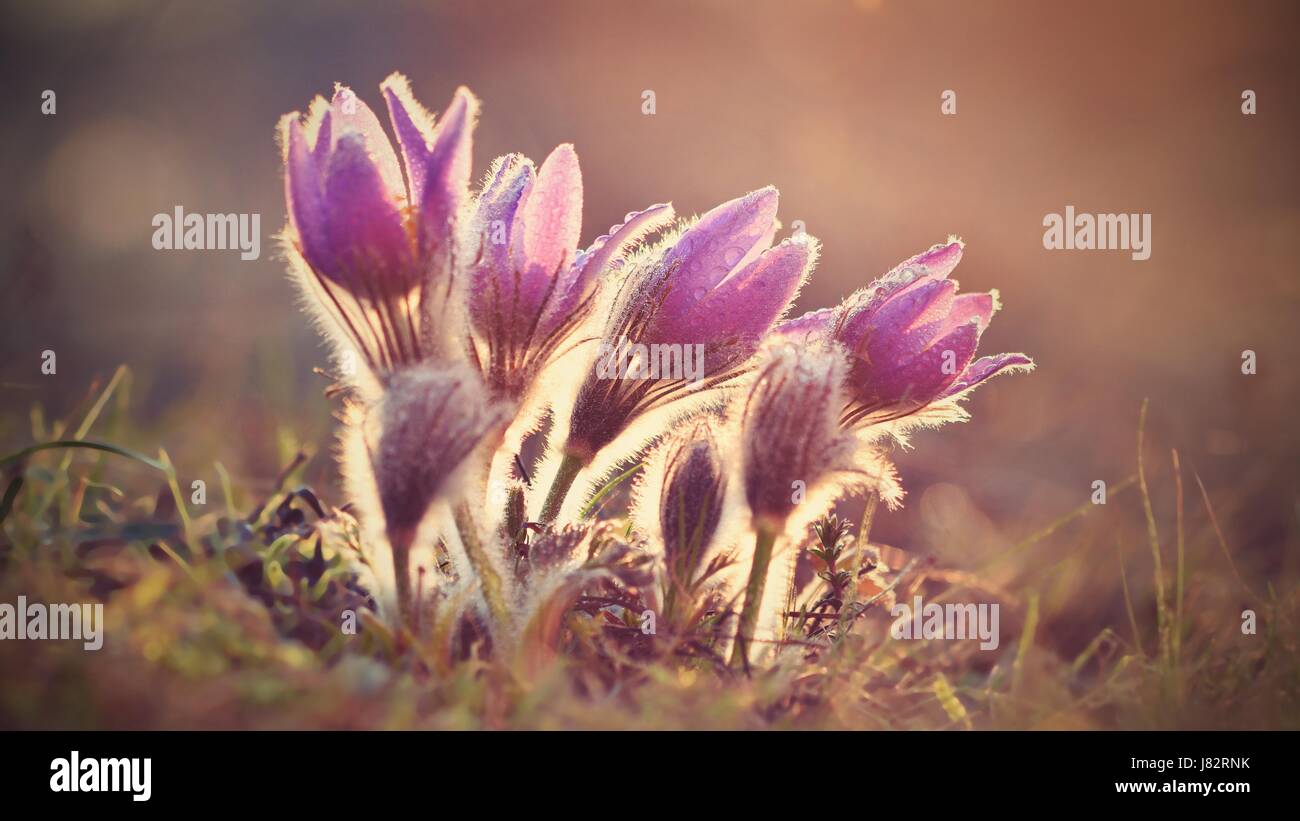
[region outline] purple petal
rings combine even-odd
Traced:
[[[354,133],[340,137],[331,158],[324,186],[325,215],[329,238],[340,274],[351,282],[350,288],[373,287],[380,294],[403,293],[414,285],[418,274],[413,265],[410,241],[402,217],[362,138]]]
[[[980,335],[976,321],[958,328],[930,346],[919,351],[906,360],[890,359],[855,359],[850,372],[849,383],[860,400],[888,406],[909,408],[922,406],[938,398],[958,379],[974,355]]]
[[[959,378],[942,394],[943,399],[965,393],[990,378],[1005,370],[1030,370],[1036,365],[1031,358],[1021,353],[1006,353],[997,355],[982,357],[969,364]]]
[[[562,275],[554,296],[548,303],[536,337],[544,340],[555,330],[560,327],[581,303],[588,298],[598,284],[601,276],[611,266],[621,264],[623,256],[650,233],[663,228],[672,220],[673,210],[670,204],[658,204],[639,212],[633,212],[626,215],[623,223],[612,227],[607,234],[600,236]]]
[[[332,135],[333,133],[330,108],[323,98],[316,98],[324,108],[321,112],[311,153],[319,173],[323,176],[328,164],[329,157],[334,145]],[[315,103],[312,109],[315,110]]]
[[[466,198],[472,162],[472,136],[478,109],[478,102],[468,90],[462,87],[456,93],[432,135],[427,163],[417,199],[421,253],[437,253],[449,258],[454,228],[454,221]]]
[[[516,227],[520,230],[518,243],[512,243],[511,255],[516,270],[522,273],[528,292],[543,292],[553,278],[571,262],[576,252],[581,226],[582,204],[582,179],[577,156],[570,144],[564,144],[557,147],[543,163],[537,174],[537,179],[516,220]]]
[[[307,145],[302,126],[296,114],[287,115],[285,191],[291,226],[296,236],[299,249],[310,266],[323,274],[336,269],[329,243],[322,197],[322,183],[315,159]]]
[[[337,151],[341,140],[350,135],[360,138],[366,152],[379,172],[387,197],[396,201],[406,201],[406,189],[399,164],[391,143],[380,122],[370,107],[346,86],[339,85],[331,102],[328,121],[324,121],[317,139],[316,150],[319,156],[323,144],[328,145],[330,154]]]
[[[954,330],[944,330],[944,316],[953,303],[953,293],[957,285],[945,279],[928,279],[925,287],[915,291],[908,291],[897,300],[907,304],[894,310],[892,299],[877,315],[861,347],[853,351],[868,361],[880,364],[887,362],[902,366],[914,359]],[[951,374],[955,380],[966,364],[964,359]],[[975,343],[979,343],[979,330],[976,326]]]
[[[835,314],[834,309],[824,308],[809,312],[797,318],[780,322],[773,329],[770,336],[788,342],[804,345],[816,344],[828,340]]]
[[[865,355],[874,362],[897,359],[904,355],[903,349],[910,346],[912,355],[930,341],[934,334],[910,334],[913,328],[933,307],[950,305],[955,286],[950,281],[927,278],[905,288],[874,310],[860,310],[841,321],[835,332],[835,338],[856,355]]]
[[[477,203],[474,223],[479,233],[478,258],[471,274],[469,305],[472,318],[481,331],[489,333],[491,317],[515,302],[515,277],[510,262],[511,235],[517,212],[534,184],[534,170],[531,161],[519,154],[511,154],[497,160]]]
[[[688,309],[725,278],[768,247],[774,231],[779,195],[776,189],[769,186],[718,206],[708,212],[692,227],[683,234],[665,255],[662,264],[669,270],[676,269],[672,276],[672,288],[662,308],[669,313]]]
[[[410,202],[417,206],[417,225],[421,257],[432,264],[435,270],[443,269],[450,253],[454,220],[466,195],[472,156],[472,133],[478,107],[477,101],[466,88],[458,89],[440,121],[434,126],[434,119],[412,95],[407,80],[401,74],[393,74],[381,85],[402,153],[410,186]]]
[[[763,253],[752,263],[703,296],[687,309],[676,313],[657,313],[642,342],[705,344],[730,340],[752,351],[793,300],[816,258],[818,245],[811,237],[789,239]]]
[[[420,202],[429,154],[429,144],[432,138],[432,117],[414,97],[410,90],[408,80],[402,75],[394,72],[380,85],[401,151],[409,182],[409,200],[414,203]]]
[[[977,322],[981,333],[986,330],[998,306],[996,290],[995,292],[962,294],[955,297],[948,309],[938,333],[943,334],[965,323],[973,320]]]
[[[611,227],[608,232],[595,240],[590,247],[580,254],[572,267],[575,272],[600,276],[606,268],[614,264],[635,245],[651,233],[662,229],[670,223],[674,214],[672,204],[657,204],[639,212],[631,212],[624,217],[623,223]]]
[[[962,258],[964,245],[960,240],[952,240],[939,244],[901,263],[893,270],[901,272],[910,269],[921,275],[926,275],[936,278],[946,278],[955,268]]]
[[[847,336],[839,335],[842,342],[850,347],[855,345],[863,324],[882,306],[909,288],[916,288],[925,280],[946,278],[960,261],[964,246],[959,239],[935,246],[899,264],[864,288],[847,298],[841,306],[841,326],[849,318],[853,319],[855,327],[847,331]]]
[[[475,222],[480,233],[480,247],[478,252],[482,264],[497,272],[507,273],[511,270],[510,256],[511,238],[519,208],[534,186],[535,172],[532,162],[521,154],[510,154],[496,160],[476,204]]]

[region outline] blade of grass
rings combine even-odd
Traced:
[[[32,439],[38,441],[46,439],[47,435],[45,417],[43,408],[40,403],[33,403],[29,412],[29,417],[31,429]]]
[[[1161,660],[1167,664],[1170,654],[1169,627],[1169,618],[1162,558],[1157,528],[1145,474],[1145,466],[1143,453],[1144,447],[1145,426],[1149,400],[1144,399],[1141,406],[1137,437],[1137,457],[1139,484],[1148,534],[1154,565],[1153,575],[1155,584],[1158,632],[1158,647]]]
[[[80,424],[70,437],[63,437],[62,429],[66,429],[65,425],[60,425],[60,430],[55,434],[62,441],[83,441],[99,417],[108,401],[122,381],[126,373],[126,366],[120,365],[115,371],[108,383],[91,404]],[[73,455],[70,451],[61,459],[57,471],[61,475],[41,496],[37,511],[37,516],[42,516],[56,497],[63,491],[67,480],[67,472],[72,463]],[[92,384],[90,393],[93,394],[98,384],[98,377]]]
[[[218,475],[221,483],[226,508],[227,516],[232,518],[236,518],[233,484],[229,473],[222,462],[218,461],[214,463],[214,468]]]
[[[23,484],[23,477],[20,475],[14,477],[9,484],[0,503],[0,524],[2,524],[12,510],[16,498]]]
[[[1071,664],[1071,675],[1077,677],[1087,663],[1100,652],[1103,646],[1109,641],[1118,641],[1117,635],[1110,626],[1103,628]]]
[[[256,527],[263,525],[266,519],[274,508],[270,503],[281,493],[292,478],[307,464],[311,457],[304,451],[299,450],[292,459],[281,471],[275,481],[271,492],[250,514],[245,520]]]
[[[587,518],[595,512],[600,501],[610,493],[620,484],[629,478],[642,467],[643,463],[639,462],[622,472],[603,485],[599,491],[593,495],[581,511],[579,518]]]
[[[1181,641],[1183,626],[1185,575],[1184,498],[1179,455],[1177,449],[1171,449],[1176,495],[1176,542],[1177,546],[1176,573],[1175,614],[1173,628],[1173,661],[1176,668],[1179,666],[1181,658]]]
[[[1039,594],[1035,592],[1029,595],[1024,626],[1013,664],[1012,689],[1012,695],[1019,695],[1023,679],[1025,663],[1028,657],[1030,648],[1034,641],[1039,615]]]
[[[842,631],[845,617],[849,609],[858,599],[858,580],[863,570],[865,560],[869,546],[869,538],[879,500],[879,495],[875,493],[868,493],[862,519],[855,542],[855,551],[852,580],[849,586],[847,598],[841,610],[840,626]]]
[[[165,467],[167,481],[175,502],[176,509],[181,519],[185,544],[190,550],[192,556],[198,556],[197,545],[193,538],[192,529],[192,523],[186,501],[181,492],[175,469],[165,449],[159,449],[160,461]]]
[[[1067,524],[1096,510],[1098,506],[1089,501],[1084,503],[1008,548],[992,557],[981,566],[981,570],[987,570],[1035,545],[1044,539],[1052,535]],[[1110,498],[1132,486],[1139,480],[1136,472],[1108,488],[1108,497]]]
[[[75,432],[72,438],[76,440],[84,439],[100,416],[106,404],[126,375],[127,370],[125,365],[119,365],[109,382],[88,411],[81,424]],[[66,470],[67,462],[65,461],[63,469]],[[70,454],[67,459],[71,458]]]
[[[973,728],[968,712],[957,696],[948,679],[942,673],[938,673],[934,679],[933,690],[935,696],[952,722],[960,722],[969,730]]]
[[[1119,561],[1122,586],[1127,614],[1133,634],[1135,652],[1145,655],[1142,645],[1140,632],[1138,627],[1132,602],[1124,563],[1122,543],[1117,538],[1117,554]]]
[[[1203,503],[1220,547],[1237,581],[1250,596],[1258,601],[1262,601],[1263,597],[1258,594],[1247,584],[1239,571],[1226,542],[1204,485],[1198,473],[1194,471],[1193,475],[1196,481],[1202,497]]]
[[[166,472],[166,467],[158,461],[128,449],[107,443],[90,440],[59,440],[33,445],[0,458],[0,466],[19,461],[33,454],[41,451],[66,448],[71,449],[85,449],[108,452],[134,460],[160,471]]]

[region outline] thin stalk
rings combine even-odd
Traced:
[[[565,454],[546,497],[541,514],[541,520],[544,524],[553,522],[558,516],[563,503],[572,485],[583,466],[582,460],[571,454]]]
[[[1145,655],[1143,650],[1141,637],[1131,599],[1124,562],[1122,542],[1117,539],[1117,553],[1127,614],[1132,632],[1135,652],[1141,655]]]
[[[394,567],[397,602],[401,626],[414,627],[413,609],[413,600],[410,577],[410,549],[415,533],[415,528],[406,528],[390,534],[390,542]]]
[[[1184,497],[1179,454],[1174,448],[1171,452],[1175,479],[1176,497],[1176,543],[1177,547],[1176,572],[1175,614],[1173,629],[1173,660],[1176,671],[1181,664],[1181,639],[1183,628],[1184,596],[1185,588],[1185,542],[1184,519]],[[1181,688],[1181,678],[1179,682]]]
[[[754,556],[731,659],[732,666],[748,669],[748,642],[751,637],[757,621],[776,537],[775,533],[768,528],[760,525],[756,531]]]
[[[869,537],[880,496],[873,492],[867,494],[866,503],[856,540],[853,570],[847,593],[843,598],[843,604],[839,613],[840,634],[845,633],[846,625],[851,627],[850,612],[859,599],[858,583],[865,561],[869,545]]]
[[[500,576],[486,554],[470,509],[467,503],[461,502],[454,506],[453,515],[467,559],[478,578],[488,607],[495,622],[504,629],[510,625],[510,612],[505,601],[503,584]]]
[[[1148,403],[1144,398],[1141,408],[1138,429],[1138,477],[1150,545],[1153,556],[1158,628],[1158,649],[1162,664],[1168,666],[1171,654],[1169,617],[1162,557],[1157,529],[1146,479],[1143,454],[1145,425]]]

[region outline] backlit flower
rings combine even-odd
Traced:
[[[402,154],[402,164],[374,112],[348,88],[339,85],[331,102],[316,98],[306,119],[294,112],[281,119],[291,253],[303,263],[296,268],[305,286],[374,373],[380,377],[403,364],[413,363],[445,348],[443,314],[450,291],[456,216],[465,198],[470,167],[471,137],[478,104],[469,91],[460,88],[438,124],[414,99],[403,76],[393,74],[381,86]]]
[[[1011,353],[975,359],[979,339],[999,306],[997,292],[958,294],[958,283],[948,277],[962,257],[962,242],[953,240],[907,260],[870,285],[852,295],[836,309],[822,309],[779,325],[774,336],[801,345],[834,340],[851,354],[847,384],[849,395],[840,421],[848,427],[862,427],[895,421],[932,408],[958,415],[955,402],[979,384],[1002,371],[1032,369],[1033,361],[1024,354]]]
[[[788,239],[774,247],[770,245],[776,228],[777,190],[768,187],[716,207],[630,273],[615,301],[604,335],[605,350],[615,350],[619,344],[644,346],[647,351],[697,348],[701,353],[695,374],[669,373],[646,379],[604,378],[594,369],[580,389],[572,416],[566,451],[587,460],[616,437],[635,417],[687,395],[725,382],[739,375],[773,324],[785,313],[815,262],[818,249],[817,240],[804,236]]]
[[[582,206],[582,180],[576,153],[568,144],[557,147],[538,170],[522,155],[506,155],[495,162],[475,205],[469,282],[468,306],[476,356],[489,384],[501,394],[518,397],[531,385],[533,378],[593,308],[600,278],[646,236],[672,219],[671,205],[656,205],[642,212],[630,214],[584,252],[578,252]]]
[[[600,356],[580,386],[566,426],[568,435],[559,449],[563,457],[540,515],[544,521],[553,521],[576,474],[643,415],[672,404],[685,411],[682,402],[740,377],[772,325],[785,313],[815,263],[819,244],[803,234],[772,247],[779,193],[770,186],[715,207],[675,237],[671,237],[635,261],[616,294],[602,335]],[[627,349],[635,351],[632,371],[610,365],[610,358]]]

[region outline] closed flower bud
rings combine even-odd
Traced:
[[[438,124],[412,97],[405,79],[394,74],[381,85],[401,151],[402,163],[373,111],[347,87],[339,86],[330,103],[318,98],[306,119],[295,112],[280,120],[285,167],[285,191],[290,227],[288,242],[294,271],[313,300],[377,377],[447,349],[444,311],[452,277],[456,217],[467,194],[472,132],[478,104],[468,91],[460,88]]]

